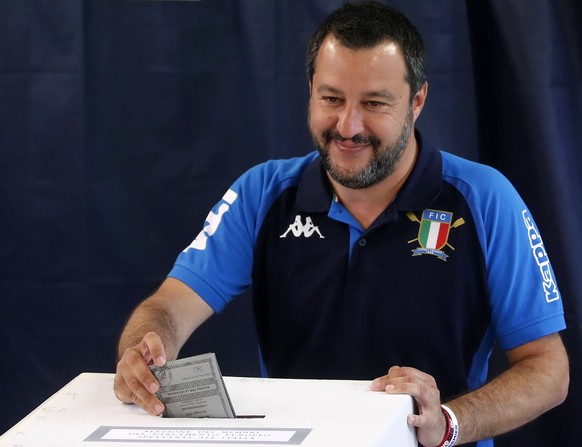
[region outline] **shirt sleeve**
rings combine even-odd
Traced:
[[[201,230],[191,244],[181,252],[168,276],[179,279],[195,291],[217,312],[221,311],[233,297],[243,292],[251,284],[252,253],[254,242],[254,233],[253,204],[248,201],[243,187],[244,181],[240,179],[228,189],[221,199],[210,211]]]
[[[283,190],[298,183],[303,170],[316,156],[312,153],[305,157],[277,161],[273,160],[253,167],[237,180],[210,211],[201,230],[191,244],[181,252],[168,276],[178,279],[186,284],[202,297],[212,308],[215,312],[220,312],[232,299],[241,294],[251,285],[255,243],[257,234],[264,217],[273,203]]]
[[[546,335],[566,329],[561,297],[549,258],[538,228],[529,210],[511,183],[495,169],[467,161],[458,163],[467,163],[462,169],[451,169],[452,174],[450,179],[464,195],[471,209],[487,267],[487,274],[493,330],[497,339],[505,350],[513,348]],[[451,165],[458,161],[453,159]]]

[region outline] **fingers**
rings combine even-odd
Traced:
[[[375,379],[371,384],[371,389],[375,391],[393,391],[396,389],[400,388],[404,393],[409,394],[405,389],[408,383],[419,383],[431,388],[437,388],[436,383],[433,377],[417,369],[409,367],[392,366],[389,370],[387,375]]]
[[[142,355],[148,364],[153,364],[157,366],[162,366],[166,363],[166,359],[165,352],[163,344],[159,335],[154,332],[150,332],[145,335],[140,344],[142,351]]]
[[[160,415],[164,409],[162,402],[154,395],[159,389],[159,384],[147,364],[152,363],[161,367],[166,361],[163,345],[158,335],[153,333],[148,333],[139,344],[127,349],[118,363],[114,384],[114,389],[116,397],[123,402],[136,404],[152,415]]]
[[[387,375],[378,378],[373,381],[371,385],[371,390],[384,391],[391,394],[407,394],[412,396],[418,405],[420,414],[427,409],[440,411],[440,393],[434,378],[428,374],[414,368],[406,367],[393,366],[389,370]]]

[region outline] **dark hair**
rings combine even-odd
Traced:
[[[327,17],[313,34],[309,42],[307,52],[307,70],[309,81],[312,82],[316,67],[316,58],[322,43],[328,35],[332,34],[344,47],[356,50],[372,48],[386,41],[392,41],[400,47],[405,59],[407,70],[405,77],[411,88],[411,101],[426,81],[425,66],[425,51],[422,37],[414,26],[403,13],[393,7],[370,1],[355,3],[348,3]]]

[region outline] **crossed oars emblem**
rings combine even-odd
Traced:
[[[417,216],[411,211],[410,211],[406,213],[406,215],[409,219],[410,220],[419,224],[420,225],[422,224],[421,220],[419,220]],[[465,222],[463,218],[462,217],[457,219],[452,223],[450,227],[452,228],[456,228],[464,224]],[[445,245],[454,251],[456,249],[451,245],[450,245],[447,240],[446,244]],[[418,240],[420,244],[420,242],[419,237],[416,238],[408,241],[409,244]]]

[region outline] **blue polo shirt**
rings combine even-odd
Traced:
[[[257,331],[265,368],[271,377],[369,379],[385,374],[389,365],[409,365],[434,375],[444,400],[485,383],[488,359],[495,341],[506,350],[565,328],[560,295],[544,245],[529,210],[507,179],[494,169],[421,144],[416,165],[396,198],[368,229],[364,229],[335,196],[316,152],[294,159],[270,161],[250,169],[236,181],[209,214],[200,234],[179,256],[170,274],[190,286],[217,312],[252,285]]]

